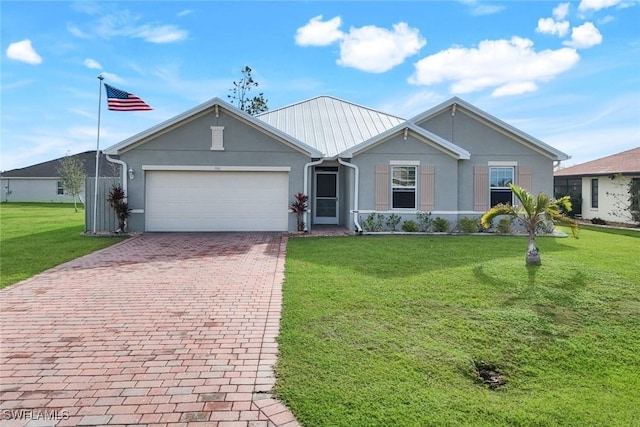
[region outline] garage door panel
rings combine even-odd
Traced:
[[[288,227],[288,172],[214,172],[192,171],[147,171],[146,176],[146,231],[286,231]]]

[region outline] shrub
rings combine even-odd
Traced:
[[[386,220],[385,223],[390,230],[395,231],[397,226],[400,222],[401,221],[401,217],[393,212]]]
[[[463,218],[459,220],[458,225],[459,230],[465,233],[476,233],[481,230],[481,226],[478,219],[476,218],[463,217]]]
[[[511,227],[512,223],[512,218],[510,217],[504,217],[500,219],[498,223],[497,228],[498,233],[503,234],[510,234],[512,231]]]
[[[384,215],[377,213],[371,213],[361,224],[362,228],[366,231],[373,232],[377,232],[382,231],[384,218]]]
[[[120,184],[112,186],[107,198],[108,202],[115,212],[118,221],[119,227],[116,231],[123,233],[126,231],[127,221],[130,214],[131,210],[126,199],[126,195],[123,188]]]
[[[294,195],[295,200],[290,204],[290,208],[292,212],[296,215],[297,223],[297,231],[304,231],[305,226],[303,218],[304,214],[308,208],[307,204],[308,196],[302,193],[298,193]]]
[[[431,212],[418,212],[416,218],[420,228],[420,230],[425,232],[429,231],[432,226],[433,222],[433,220],[431,216]]]
[[[550,234],[554,232],[554,225],[553,221],[545,221],[539,225],[537,231],[537,232],[541,233]]]
[[[420,231],[420,227],[419,227],[418,223],[412,220],[406,220],[402,225],[402,230],[406,232],[416,232]]]
[[[593,224],[600,225],[606,225],[607,223],[606,221],[600,218],[596,217],[596,218],[591,219],[591,223]]]
[[[436,217],[433,221],[432,226],[434,231],[437,232],[448,232],[450,227],[450,225],[449,221],[444,218],[440,217]]]

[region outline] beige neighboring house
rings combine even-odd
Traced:
[[[2,193],[1,202],[73,202],[73,198],[65,192],[60,182],[58,171],[64,157],[26,167],[7,171],[0,173],[0,182]],[[95,151],[87,151],[71,156],[78,157],[83,165],[86,176],[91,177],[95,176]],[[117,175],[112,163],[106,161],[103,153],[99,165],[100,177],[113,177]],[[84,204],[85,199],[83,190],[79,197]]]
[[[581,200],[581,206],[574,206],[574,211],[579,211],[583,219],[589,220],[597,218],[610,222],[615,222],[633,224],[638,222],[633,220],[631,213],[631,191],[632,185],[635,191],[633,198],[636,208],[640,202],[640,196],[638,192],[640,188],[640,146],[626,151],[577,165],[560,169],[554,172],[555,196],[571,195],[575,205],[575,200]]]

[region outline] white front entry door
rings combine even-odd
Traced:
[[[338,171],[316,171],[315,187],[314,220],[314,224],[338,224]]]

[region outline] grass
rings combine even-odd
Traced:
[[[640,274],[640,235],[582,230],[579,239],[539,238],[543,266],[524,267],[525,237],[492,236],[367,236],[292,239],[288,242],[276,391],[304,426],[458,426],[586,426],[590,425],[629,426],[640,420]],[[483,363],[495,365],[506,378],[506,384],[494,391],[477,380],[475,365]]]
[[[1,203],[0,208],[0,288],[16,283],[57,265],[111,245],[122,240],[122,237],[91,237],[83,235],[84,228],[84,211],[74,212],[73,204],[31,203]]]

